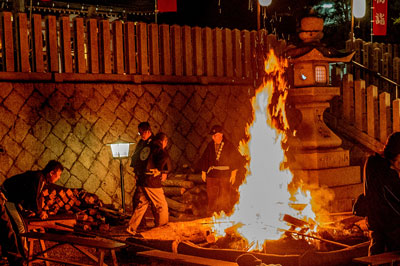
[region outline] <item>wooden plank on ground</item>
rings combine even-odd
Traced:
[[[399,250],[394,252],[389,252],[376,255],[368,256],[364,257],[354,258],[353,261],[354,262],[371,265],[380,265],[388,263],[392,263],[395,262],[400,261],[400,254]]]
[[[175,264],[173,265],[177,265],[208,266],[206,265],[215,266],[215,265],[222,266],[237,266],[238,263],[219,260],[200,257],[190,255],[180,254],[169,252],[158,250],[150,250],[146,251],[138,252],[137,255],[153,259],[156,259],[162,262],[167,262]]]

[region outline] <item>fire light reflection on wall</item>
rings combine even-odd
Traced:
[[[261,250],[265,240],[275,240],[280,238],[285,230],[289,230],[289,225],[282,220],[285,214],[304,220],[310,221],[315,219],[315,215],[311,209],[311,198],[310,193],[297,191],[294,195],[289,192],[288,186],[292,180],[292,173],[287,169],[283,169],[283,163],[286,157],[280,143],[286,139],[285,132],[288,126],[284,109],[288,86],[284,77],[285,68],[289,65],[287,60],[279,60],[271,50],[266,62],[267,81],[257,90],[252,100],[253,112],[253,124],[248,125],[247,132],[249,139],[246,143],[241,143],[241,153],[247,157],[249,161],[245,183],[239,188],[240,196],[239,202],[235,206],[234,212],[229,218],[222,214],[222,217],[214,216],[214,229],[217,235],[224,236],[226,231],[234,229],[250,243],[254,243],[252,249]],[[293,208],[294,204],[298,206],[300,202],[304,209]]]

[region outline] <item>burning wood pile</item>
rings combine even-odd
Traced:
[[[177,174],[175,175],[171,175],[167,180],[162,183],[164,192],[167,200],[170,214],[178,220],[184,220],[188,218],[199,217],[206,217],[206,208],[203,206],[207,206],[207,196],[205,184],[202,180],[200,174]]]
[[[110,228],[110,223],[117,223],[123,219],[122,215],[110,205],[106,205],[99,199],[97,195],[88,192],[83,189],[74,188],[74,189],[64,187],[53,184],[46,184],[41,193],[41,198],[42,210],[46,212],[50,218],[63,214],[72,214],[76,216],[77,222],[75,226],[77,229],[84,230],[93,230],[108,231]]]

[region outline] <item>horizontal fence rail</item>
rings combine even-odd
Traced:
[[[40,14],[33,14],[30,19],[24,12],[14,15],[9,12],[1,12],[1,54],[0,77],[14,78],[12,73],[27,73],[36,75],[24,75],[30,79],[46,79],[51,74],[65,74],[58,77],[59,81],[81,77],[84,73],[87,79],[95,79],[105,75],[121,76],[136,75],[159,77],[164,76],[172,76],[181,78],[208,77],[235,79],[259,79],[264,74],[264,61],[267,53],[272,47],[279,55],[286,46],[285,41],[277,40],[275,35],[268,34],[266,30],[252,31],[233,29],[206,28],[160,24],[148,24],[140,22],[109,21],[104,19],[83,18],[77,17],[72,20],[67,16],[58,17],[50,15],[43,18]],[[93,78],[88,78],[88,74],[93,74]],[[20,74],[15,78],[22,78]]]

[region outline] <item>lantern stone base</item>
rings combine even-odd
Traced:
[[[308,184],[315,184],[319,186],[334,187],[347,185],[354,184],[358,184],[361,182],[360,171],[360,166],[346,166],[348,167],[331,168],[327,169],[309,170],[297,170],[293,171],[293,175],[296,180],[301,180]]]
[[[292,170],[296,170],[303,169],[301,170],[321,169],[342,167],[346,167],[350,165],[349,156],[349,151],[341,148],[336,149],[322,150],[316,150],[296,152],[291,156],[292,160],[289,159],[289,165]]]

